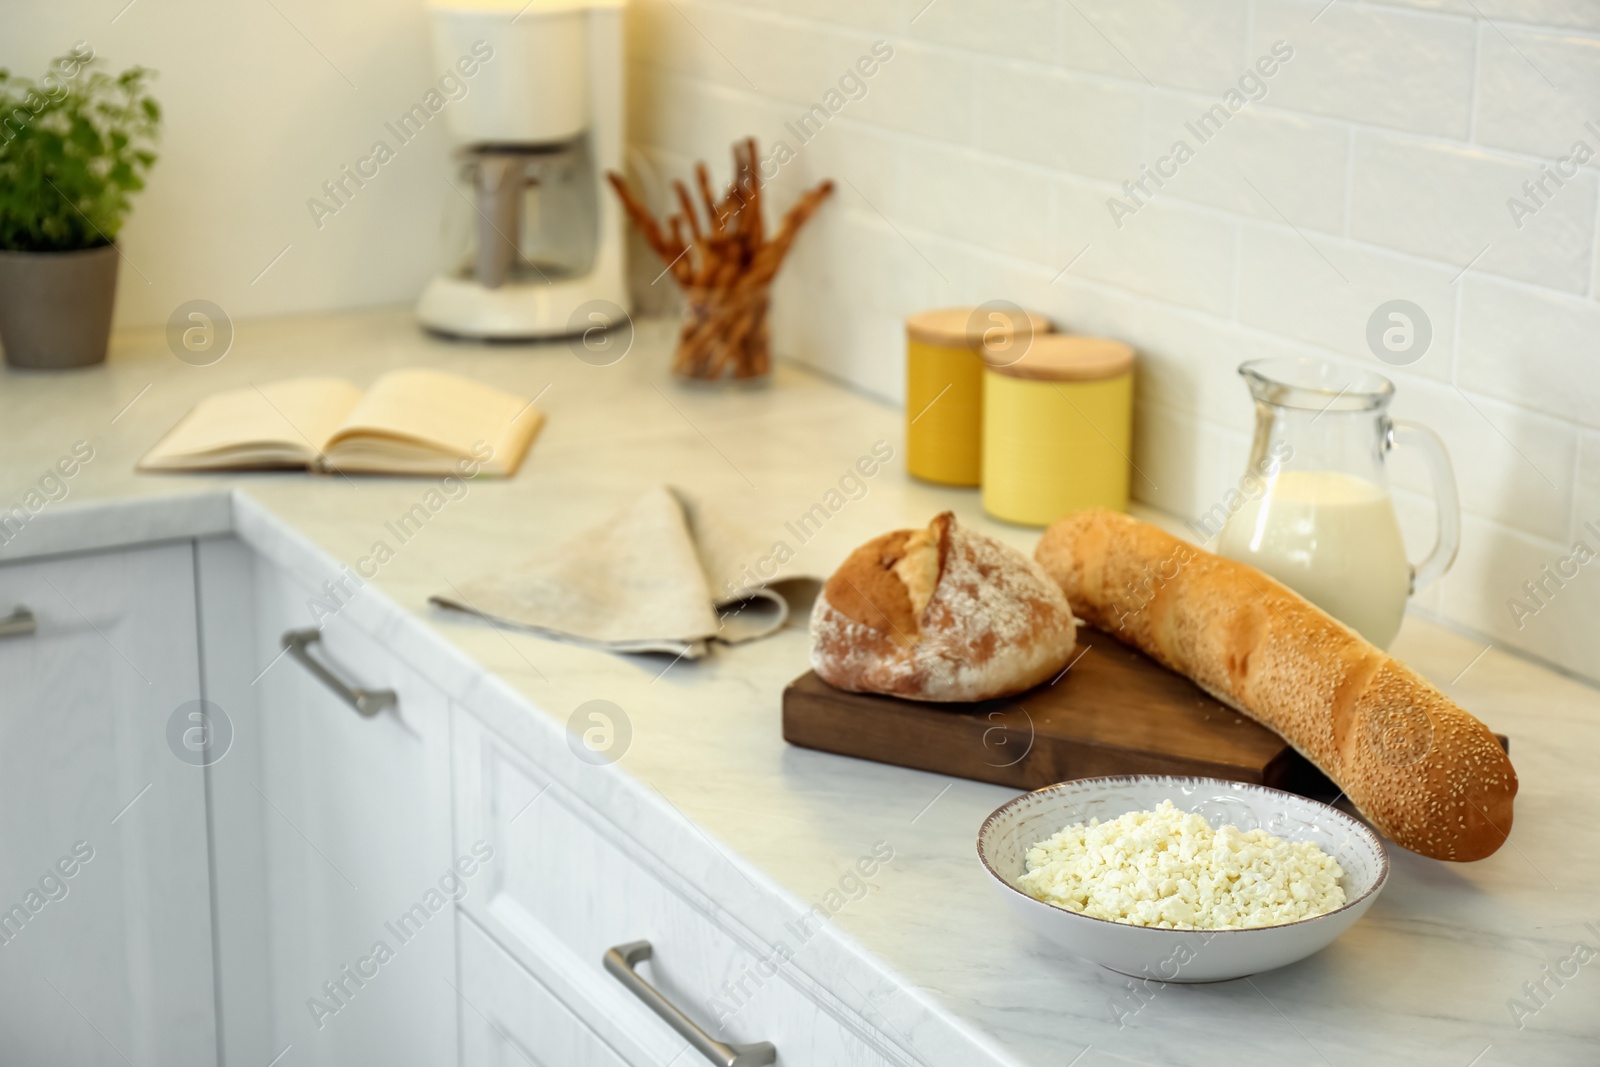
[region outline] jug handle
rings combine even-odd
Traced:
[[[1451,462],[1443,442],[1436,433],[1422,425],[1402,420],[1390,421],[1386,441],[1386,451],[1395,447],[1414,448],[1423,456],[1428,468],[1433,489],[1436,516],[1437,536],[1431,551],[1421,562],[1412,565],[1411,593],[1414,594],[1432,584],[1445,574],[1454,562],[1460,546],[1460,504]]]

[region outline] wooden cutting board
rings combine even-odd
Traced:
[[[1189,681],[1102,632],[1084,626],[1079,633],[1079,658],[1056,680],[1017,697],[970,704],[934,704],[835,690],[810,671],[787,687],[783,699],[783,733],[789,743],[833,753],[1025,789],[1083,777],[1126,774],[1198,775],[1261,784],[1313,796],[1333,796],[1338,789],[1275,733],[1213,699]]]

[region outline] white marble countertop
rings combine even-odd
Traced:
[[[0,373],[0,508],[61,493],[49,468],[86,440],[95,456],[65,483],[65,495],[7,534],[0,560],[236,528],[231,489],[333,559],[354,563],[427,485],[405,479],[342,479],[291,474],[139,476],[133,462],[203,394],[303,374],[338,374],[363,385],[392,368],[434,365],[540,399],[550,420],[519,475],[508,482],[477,482],[399,550],[363,594],[456,648],[463,678],[486,671],[559,726],[579,703],[600,697],[629,713],[635,738],[612,774],[647,783],[726,853],[798,903],[818,901],[878,840],[896,857],[795,962],[919,1060],[1032,1064],[1436,1064],[1442,1067],[1600,1062],[1600,956],[1557,981],[1545,978],[1580,941],[1600,950],[1600,834],[1579,806],[1600,795],[1600,692],[1481,643],[1410,618],[1394,650],[1511,741],[1522,786],[1510,843],[1487,861],[1449,866],[1395,848],[1389,887],[1362,921],[1324,953],[1245,982],[1165,987],[1131,1018],[1125,979],[1027,940],[978,865],[972,843],[981,820],[1014,791],[788,747],[780,736],[780,693],[806,667],[806,637],[800,626],[698,662],[618,656],[504,632],[427,606],[427,596],[590,528],[654,482],[685,484],[739,518],[763,541],[785,540],[797,551],[791,569],[826,574],[860,541],[944,510],[1029,551],[1037,535],[984,520],[976,494],[912,483],[901,465],[902,414],[782,363],[771,388],[741,393],[682,389],[664,369],[672,330],[643,323],[633,351],[616,366],[582,363],[565,346],[460,346],[424,337],[405,311],[242,323],[227,358],[211,366],[189,366],[170,354],[160,331],[119,334],[106,367],[55,375]],[[785,524],[823,499],[878,440],[896,457],[803,544]],[[855,981],[825,961],[828,952],[868,962]]]

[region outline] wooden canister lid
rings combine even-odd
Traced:
[[[983,345],[985,331],[1007,330],[1007,308],[996,308],[991,311],[970,306],[928,310],[908,316],[905,322],[908,337],[912,340],[939,347],[978,349]],[[1047,318],[1032,312],[1023,312],[1035,336],[1049,333],[1053,326]]]
[[[1096,381],[1120,377],[1133,369],[1134,349],[1126,343],[1109,339],[1050,333],[1035,337],[1021,358],[1009,363],[988,361],[988,370],[1014,378],[1045,381]]]

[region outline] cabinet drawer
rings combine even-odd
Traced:
[[[458,837],[491,841],[497,854],[481,887],[462,906],[632,1064],[676,1062],[686,1067],[702,1061],[676,1033],[604,971],[601,962],[608,948],[642,939],[653,944],[653,958],[640,966],[640,974],[717,1041],[735,1043],[771,1042],[785,1067],[874,1067],[909,1062],[883,1038],[846,1010],[811,998],[785,944],[765,945],[718,911],[715,886],[688,886],[659,859],[618,833],[617,829],[468,714],[456,716],[455,729]]]
[[[531,1063],[544,1067],[627,1067],[627,1063],[588,1026],[465,914],[458,912],[462,1053],[462,1067],[517,1067]]]

